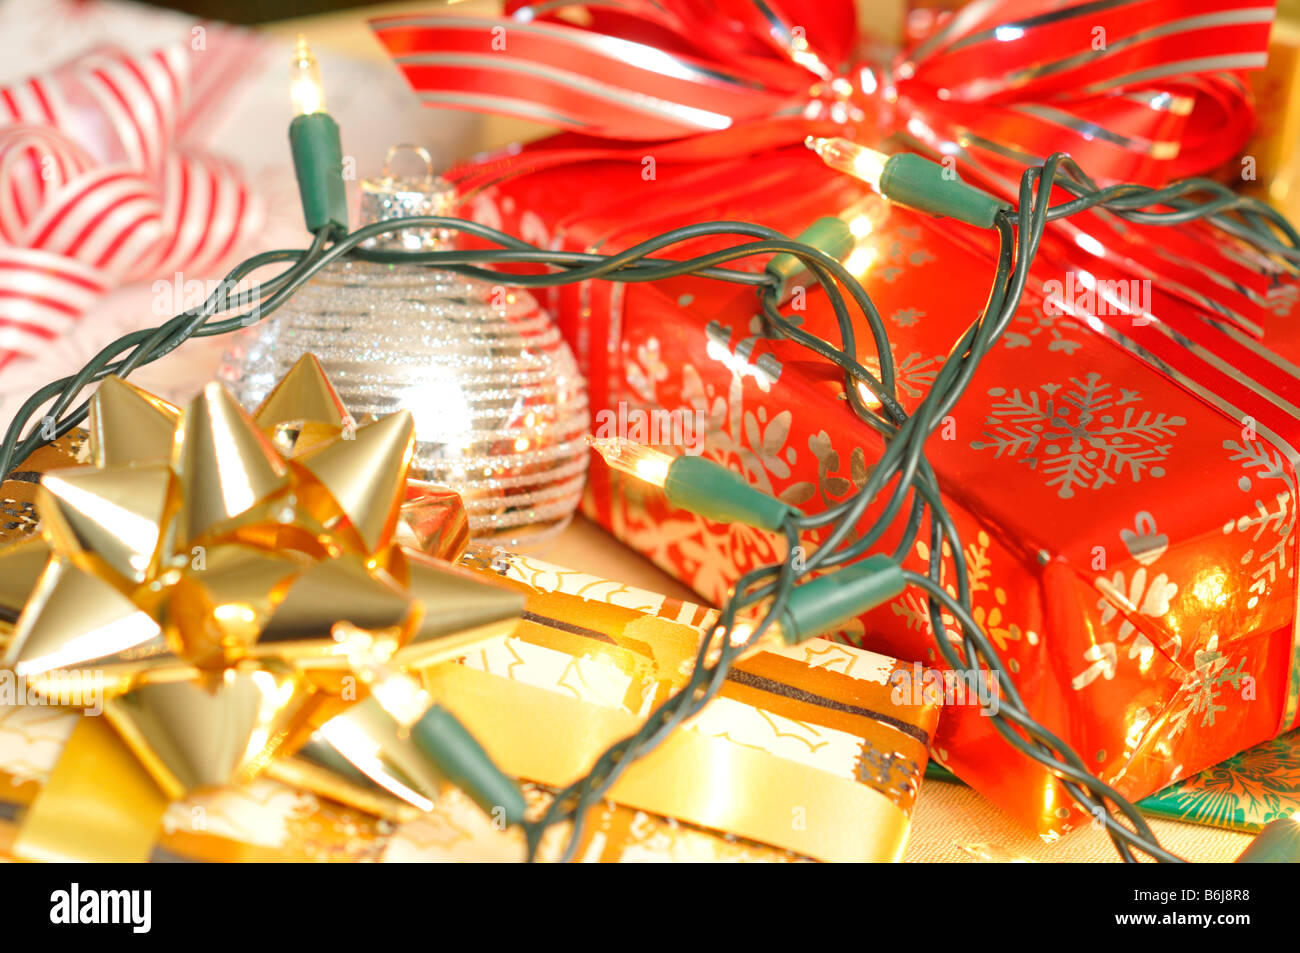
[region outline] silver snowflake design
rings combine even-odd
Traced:
[[[892,283],[903,274],[906,267],[917,267],[937,260],[936,256],[927,248],[922,246],[922,232],[918,226],[902,226],[897,231],[898,239],[888,243],[885,259],[876,265],[874,273],[885,282]]]
[[[1193,659],[1194,668],[1186,673],[1175,697],[1168,723],[1171,737],[1178,737],[1189,725],[1194,715],[1201,715],[1200,728],[1214,727],[1217,713],[1227,711],[1227,705],[1217,703],[1225,685],[1240,693],[1243,689],[1243,681],[1254,679],[1244,668],[1244,660],[1238,660],[1236,667],[1229,668],[1229,660],[1219,649],[1219,637],[1216,632],[1209,640],[1204,649],[1195,652]]]
[[[899,327],[910,327],[916,325],[919,319],[926,313],[914,308],[904,308],[896,311],[889,316],[889,320]]]
[[[971,448],[993,450],[995,457],[1011,456],[1044,474],[1061,499],[1070,499],[1081,489],[1096,490],[1125,476],[1136,483],[1146,476],[1160,478],[1166,473],[1161,463],[1168,457],[1177,428],[1187,424],[1184,417],[1138,410],[1131,405],[1142,399],[1138,391],[1113,387],[1094,372],[1079,378],[1070,378],[1068,387],[1053,383],[1026,391],[996,387],[987,392],[994,399],[981,440],[971,442]]]

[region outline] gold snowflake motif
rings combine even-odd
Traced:
[[[895,359],[896,388],[900,395],[915,399],[923,397],[929,390],[946,359],[944,355],[923,356],[920,352],[910,352],[901,360]],[[875,355],[863,356],[861,363],[878,379],[880,378],[880,361]]]
[[[1006,602],[1007,598],[1004,588],[999,587],[993,592],[998,604],[986,610],[984,606],[974,606],[972,614],[974,619],[979,626],[992,637],[1000,651],[1006,651],[1009,642],[1022,640],[1022,632],[1019,626],[1013,623],[1004,624],[1002,609]]]
[[[841,455],[834,448],[826,431],[820,431],[808,438],[808,446],[818,464],[818,478],[816,484],[806,481],[795,482],[781,492],[780,499],[792,505],[802,505],[818,495],[828,507],[865,486],[870,470],[866,463],[865,453],[861,447],[855,447],[850,454],[848,475],[841,473]]]
[[[661,358],[659,340],[652,337],[637,347],[634,359],[627,362],[625,366],[625,375],[628,384],[638,396],[647,401],[654,401],[656,385],[667,378],[669,371],[667,364]]]
[[[1116,570],[1111,577],[1099,576],[1094,579],[1094,587],[1102,594],[1097,603],[1101,627],[1107,627],[1120,617],[1116,640],[1094,643],[1083,652],[1083,660],[1090,664],[1073,678],[1072,687],[1078,692],[1101,677],[1108,681],[1114,678],[1119,661],[1119,644],[1124,644],[1137,633],[1128,651],[1128,659],[1137,659],[1140,672],[1147,673],[1155,657],[1156,646],[1134,620],[1140,617],[1159,620],[1169,612],[1180,587],[1164,572],[1154,572],[1154,564],[1167,549],[1168,539],[1157,531],[1155,520],[1149,512],[1136,513],[1134,529],[1122,528],[1118,534],[1130,556],[1141,564],[1130,571]],[[1162,650],[1172,658],[1181,650],[1181,636],[1165,628],[1147,627],[1160,638]]]
[[[772,478],[784,479],[790,476],[789,467],[799,459],[796,449],[786,445],[793,417],[792,411],[784,410],[770,417],[766,407],[746,408],[742,374],[733,373],[727,395],[716,394],[712,384],[706,384],[695,366],[687,365],[682,369],[682,398],[695,413],[702,413],[707,421],[704,448],[711,458],[741,471],[750,483],[767,493],[775,493]]]
[[[897,310],[890,314],[888,320],[900,328],[911,327],[917,324],[920,318],[925,316],[925,312],[919,310],[914,308],[904,308]]]
[[[1102,625],[1108,625],[1119,615],[1121,607],[1136,615],[1159,618],[1169,612],[1171,602],[1179,588],[1165,573],[1158,573],[1148,578],[1146,567],[1138,567],[1127,578],[1124,571],[1116,571],[1110,581],[1100,576],[1095,583],[1103,593],[1097,604]],[[1146,635],[1140,633],[1129,648],[1129,659],[1138,658],[1143,672],[1149,667],[1155,648]],[[1138,629],[1127,614],[1118,628],[1118,641],[1124,644]],[[1180,646],[1180,640],[1176,634],[1169,637],[1175,652]]]
[[[876,265],[875,274],[887,283],[893,283],[902,275],[906,267],[917,267],[938,260],[932,252],[923,247],[917,247],[922,241],[921,229],[916,226],[904,226],[897,229],[898,239],[888,242],[885,262]],[[911,251],[906,251],[905,241],[913,246]]]
[[[772,382],[766,371],[749,361],[741,348],[731,349],[714,339],[708,353],[732,372],[726,394],[717,393],[692,363],[681,368],[681,401],[692,411],[703,415],[705,422],[704,451],[709,458],[743,474],[751,484],[766,493],[776,494],[772,479],[788,479],[799,452],[786,444],[794,414],[787,409],[770,416],[766,406],[746,407],[744,379],[752,376],[761,391]],[[717,527],[690,513],[677,512],[658,522],[646,521],[635,496],[620,495],[614,515],[615,533],[662,565],[677,565],[696,590],[716,601],[724,598],[734,575],[780,559],[784,548],[779,536],[737,522]],[[635,390],[642,385],[649,389],[648,402],[662,407],[657,385],[669,377],[656,345],[651,349],[648,342],[626,366],[635,368],[628,384]]]

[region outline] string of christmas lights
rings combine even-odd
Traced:
[[[1135,222],[1172,225],[1203,218],[1293,270],[1300,261],[1300,234],[1271,208],[1202,179],[1157,189],[1125,184],[1100,189],[1064,154],[1023,172],[1016,208],[956,178],[935,162],[910,154],[887,156],[843,140],[811,140],[808,144],[835,168],[860,176],[891,201],[995,230],[1001,243],[990,292],[982,313],[955,345],[923,401],[908,415],[895,397],[896,371],[885,326],[868,295],[842,262],[852,244],[847,221],[823,218],[795,241],[770,229],[741,222],[711,222],[674,229],[613,256],[545,250],[483,225],[445,216],[384,221],[347,233],[338,127],[325,111],[314,58],[302,44],[295,57],[294,99],[298,113],[289,132],[311,243],[307,249],[266,252],[236,266],[206,301],[155,328],[131,333],[106,347],[80,371],[41,388],[23,405],[0,442],[0,473],[7,477],[33,450],[76,427],[86,417],[87,403],[73,404],[84,389],[111,374],[123,376],[166,355],[190,337],[229,333],[266,317],[325,266],[341,258],[430,266],[525,287],[546,287],[598,279],[633,283],[693,275],[754,287],[771,331],[800,344],[842,369],[847,400],[855,415],[884,438],[887,446],[859,492],[819,513],[807,514],[751,487],[738,475],[702,457],[673,457],[617,441],[592,441],[610,465],[662,487],[670,502],[716,520],[745,522],[784,536],[787,558],[742,575],[699,651],[687,684],[651,712],[641,729],[607,749],[584,777],[560,791],[540,816],[522,821],[531,860],[547,830],[571,824],[564,860],[573,859],[586,815],[627,769],[716,696],[736,658],[776,639],[792,645],[831,631],[914,585],[926,596],[936,648],[954,670],[980,669],[996,682],[1001,697],[990,721],[1008,744],[1046,767],[1107,831],[1124,860],[1135,861],[1135,850],[1164,862],[1180,859],[1163,849],[1134,805],[1090,772],[1070,746],[1032,718],[984,629],[973,616],[965,564],[961,541],[924,451],[926,440],[964,393],[976,368],[1014,317],[1047,223],[1098,206]],[[779,310],[792,281],[803,275],[818,283],[834,311],[840,338],[837,346],[803,331]],[[496,246],[488,250],[370,251],[361,246],[374,236],[430,227],[478,237]],[[744,239],[724,249],[682,261],[660,254],[708,235]],[[903,570],[900,564],[929,517],[929,558],[925,574]],[[880,367],[878,377],[861,363],[850,301],[866,323]],[[288,262],[288,267],[251,290],[235,293],[240,279],[266,266]],[[501,777],[491,764],[466,764],[458,776],[465,785]],[[729,262],[761,254],[772,256],[766,271],[757,274],[726,267]],[[546,265],[543,274],[505,276],[487,266],[521,263]],[[892,553],[877,552],[879,539],[903,518],[903,537]],[[810,555],[803,537],[816,529],[827,533]],[[871,526],[861,526],[867,507],[884,502]],[[1063,204],[1049,204],[1056,186],[1074,197]],[[466,758],[486,758],[477,746],[467,746]],[[952,624],[960,629],[959,643],[946,636]]]

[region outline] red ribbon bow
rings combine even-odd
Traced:
[[[227,160],[183,147],[184,134],[203,104],[203,76],[191,76],[192,63],[211,66],[183,45],[142,55],[99,50],[55,71],[0,89],[0,366],[62,335],[98,298],[119,284],[180,269],[202,274],[228,257],[260,220],[260,206],[236,169]]]
[[[897,132],[936,152],[959,155],[971,167],[1029,163],[1053,151],[1068,151],[1099,178],[1156,182],[1215,167],[1241,147],[1252,126],[1248,91],[1236,71],[1263,66],[1274,8],[1268,3],[1242,8],[1238,0],[1141,0],[1113,3],[976,0],[945,20],[912,48],[896,53],[874,47],[860,31],[852,0],[629,0],[582,7],[587,23],[576,27],[550,5],[516,2],[505,5],[512,18],[499,20],[457,16],[395,16],[375,20],[371,25],[425,103],[520,116],[603,138],[650,141],[691,137],[689,149],[696,157],[802,140],[808,134],[843,134],[863,140]]]
[[[973,0],[902,51],[886,50],[859,31],[853,0],[626,0],[565,8],[513,1],[505,19],[431,15],[382,17],[371,24],[415,91],[426,104],[514,115],[585,133],[527,155],[527,167],[631,155],[608,140],[653,141],[660,161],[718,159],[799,143],[808,135],[843,135],[864,142],[901,138],[901,148],[953,157],[986,186],[1013,197],[1021,170],[1056,151],[1067,151],[1097,180],[1156,184],[1217,168],[1239,152],[1253,128],[1253,112],[1242,70],[1264,66],[1274,7],[1267,2],[1245,7],[1234,0]],[[1209,228],[1163,229],[1158,243],[1109,215],[1093,213],[1054,226],[1077,248],[1141,279],[1158,279],[1162,287],[1257,338],[1275,307],[1276,268],[1230,254]],[[460,180],[466,193],[502,177],[500,162]]]

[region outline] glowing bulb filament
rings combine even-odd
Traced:
[[[291,66],[291,88],[290,93],[295,115],[306,115],[326,112],[325,98],[318,63],[311,50],[304,35],[299,33]]]
[[[673,457],[656,449],[624,440],[612,438],[599,438],[587,436],[588,443],[599,452],[606,463],[612,468],[636,477],[655,486],[663,487],[667,479],[669,469],[674,461]]]
[[[783,628],[779,620],[770,623],[761,636],[754,640],[754,633],[758,623],[758,614],[752,614],[747,618],[736,620],[733,624],[727,640],[735,652],[732,657],[734,662],[763,652],[774,651],[778,652],[787,646],[783,632]],[[705,663],[711,665],[717,664],[721,657],[722,646],[719,638],[706,654]]]
[[[826,138],[808,137],[805,142],[806,146],[816,152],[827,165],[837,170],[854,176],[866,182],[879,193],[881,176],[890,156],[840,137]]]

